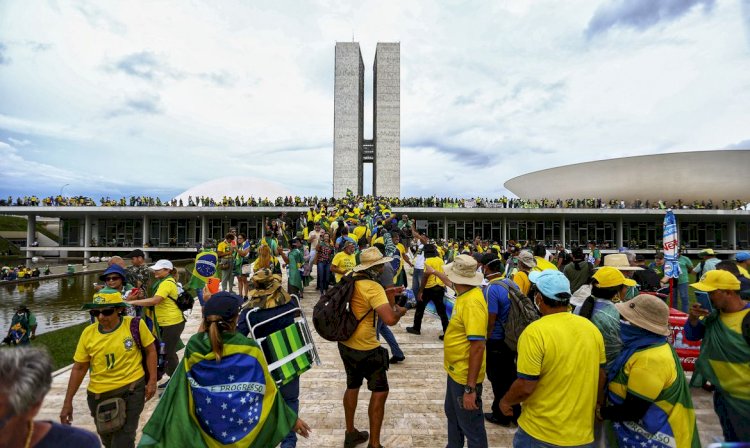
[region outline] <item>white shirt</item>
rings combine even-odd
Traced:
[[[425,264],[425,258],[423,250],[424,250],[424,245],[420,242],[417,247],[417,252],[414,256],[414,269],[417,269],[424,270]]]

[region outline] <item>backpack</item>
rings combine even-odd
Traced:
[[[524,295],[517,286],[511,286],[503,281],[490,283],[490,285],[496,284],[502,286],[508,293],[508,298],[510,302],[510,307],[507,320],[503,325],[505,336],[504,342],[511,350],[516,351],[519,338],[524,329],[531,323],[539,318],[539,314],[531,299]]]
[[[142,364],[144,371],[148,375],[146,351],[141,342],[140,332],[140,328],[139,326],[141,319],[140,317],[135,317],[131,320],[130,327],[130,331],[135,343],[142,353]],[[156,380],[159,381],[166,371],[166,363],[164,349],[164,343],[154,334],[155,341],[154,342],[157,354],[157,371]]]
[[[365,314],[362,318],[358,319],[351,309],[351,300],[356,282],[362,278],[355,278],[350,274],[342,277],[339,283],[324,293],[313,308],[313,324],[318,334],[323,338],[330,341],[344,341],[349,339],[354,333],[360,322],[365,319],[372,309]]]
[[[183,290],[183,292],[178,295],[176,299],[169,297],[170,299],[174,301],[180,311],[184,312],[185,311],[192,310],[195,301],[193,297],[187,290]],[[173,279],[167,279],[167,281],[171,281],[176,284],[176,281]]]

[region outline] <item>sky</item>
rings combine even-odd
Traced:
[[[679,0],[379,1],[131,1],[127,2],[0,0],[0,197],[23,194],[109,196],[149,195],[170,198],[193,186],[224,177],[250,177],[279,184],[298,195],[332,194],[334,51],[336,42],[359,41],[365,66],[365,139],[372,134],[372,63],[377,42],[401,42],[401,196],[507,196],[503,182],[520,174],[567,164],[644,154],[723,149],[750,149],[750,0]]]

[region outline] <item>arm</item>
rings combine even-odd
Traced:
[[[606,379],[606,373],[604,368],[600,367],[599,372],[598,386],[597,393],[597,408],[604,406],[606,397],[605,393]]]
[[[389,302],[377,307],[375,310],[379,317],[386,325],[391,326],[395,325],[400,319],[400,318],[406,314],[406,309],[401,307],[396,307],[397,309],[395,312]]]
[[[683,333],[686,339],[690,341],[697,341],[702,340],[705,334],[705,325],[700,318],[706,316],[710,313],[701,307],[700,304],[694,303],[689,310],[689,316],[683,328]]]
[[[500,406],[502,413],[507,416],[513,416],[513,411],[512,406],[519,404],[528,399],[533,393],[538,383],[538,380],[533,380],[522,378],[517,378],[503,398],[501,399]]]
[[[497,314],[495,313],[488,313],[488,321],[487,334],[487,338],[488,340],[490,336],[495,325],[496,320],[497,318]]]
[[[148,369],[147,374],[148,375],[145,394],[145,400],[148,401],[155,395],[157,382],[157,357],[156,344],[152,342],[146,349],[146,361]]]
[[[425,272],[424,270],[425,275],[423,278],[427,276],[428,275],[434,275],[438,277],[447,287],[451,287],[454,285],[453,284],[443,272],[438,272],[436,271],[432,268],[427,265],[425,265]]]
[[[485,340],[471,340],[470,343],[469,360],[469,364],[467,376],[467,385],[472,388],[476,388],[477,378],[484,358],[485,344]],[[464,409],[469,410],[474,410],[478,409],[477,402],[477,394],[475,390],[472,394],[463,394],[463,399]]]
[[[417,294],[416,300],[421,302],[422,301],[422,297],[425,287],[430,276],[435,274],[426,274],[422,276],[422,277]]]
[[[60,415],[60,420],[62,424],[71,425],[73,420],[73,408],[72,401],[82,382],[89,368],[90,362],[75,362],[70,374],[68,386],[62,409]]]
[[[165,299],[159,295],[149,298],[133,300],[127,302],[132,305],[143,306],[153,306],[157,305]]]
[[[289,259],[287,255],[287,253],[286,255],[281,247],[278,247],[277,250],[277,254],[281,256],[284,263],[289,264]]]
[[[418,230],[416,228],[416,219],[411,220],[411,229],[413,236],[420,240],[422,244],[426,244],[430,241],[429,240],[425,235],[420,234]]]

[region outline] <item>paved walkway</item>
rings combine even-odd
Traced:
[[[437,338],[440,333],[439,319],[426,314],[420,337],[406,333],[405,328],[412,324],[413,310],[392,328],[406,356],[406,361],[391,367],[388,373],[391,390],[387,403],[381,444],[389,448],[432,448],[446,446],[445,418],[443,408],[446,375],[442,367],[442,342]],[[335,343],[326,341],[314,335],[322,363],[303,375],[301,381],[300,416],[314,429],[310,439],[300,441],[298,447],[339,447],[343,445],[344,422],[342,400],[345,384],[345,376]],[[722,433],[713,409],[710,394],[700,390],[693,390],[693,397],[702,444],[706,446]],[[64,368],[54,379],[52,389],[45,400],[39,418],[58,421],[70,371]],[[74,424],[95,431],[86,403],[85,391],[87,383],[86,378],[74,400]],[[487,424],[489,447],[507,447],[512,445],[514,430]],[[367,409],[370,393],[362,387],[355,422],[358,429],[368,429]],[[318,296],[312,287],[307,287],[302,303],[309,319]],[[182,338],[185,342],[198,329],[198,313],[194,311],[189,318]],[[152,399],[146,406],[141,418],[141,428],[149,418],[157,403],[157,399]],[[483,400],[487,412],[492,399],[491,389],[486,387]]]

